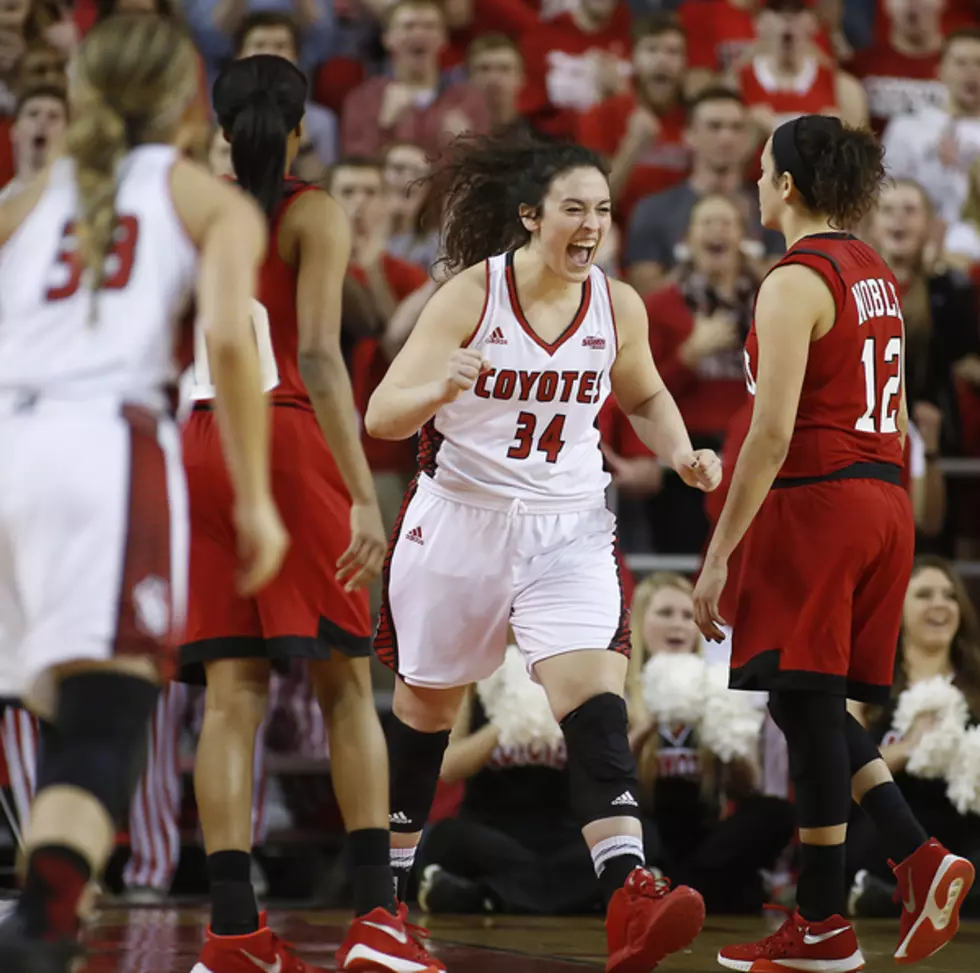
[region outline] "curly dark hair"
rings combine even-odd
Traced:
[[[826,215],[831,226],[837,229],[855,228],[874,206],[885,177],[882,145],[871,131],[849,128],[836,117],[821,115],[805,115],[785,124],[773,134],[774,181],[788,171],[794,178],[795,185],[807,207],[815,213]]]
[[[595,168],[608,178],[608,167],[598,154],[577,144],[547,141],[522,131],[513,131],[498,136],[462,135],[451,143],[446,155],[430,177],[430,198],[439,206],[443,229],[443,255],[440,262],[445,270],[453,273],[500,253],[523,246],[531,238],[519,215],[522,204],[539,211],[553,179],[576,168]]]

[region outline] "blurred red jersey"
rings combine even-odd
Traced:
[[[787,457],[779,475],[781,479],[823,477],[859,463],[893,464],[896,478],[904,462],[897,422],[901,394],[903,321],[898,284],[878,252],[848,233],[828,233],[807,236],[794,244],[776,265],[802,264],[821,276],[833,294],[837,309],[836,323],[824,337],[811,343],[796,421]],[[750,394],[754,394],[758,362],[758,342],[754,322],[745,345],[746,376]]]

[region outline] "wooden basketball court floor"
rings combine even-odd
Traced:
[[[606,940],[599,918],[432,917],[428,920],[433,951],[445,962],[450,973],[576,973],[604,966]],[[207,918],[205,910],[197,907],[108,909],[101,912],[87,934],[89,957],[84,973],[189,973],[194,966]],[[269,914],[269,925],[296,948],[297,953],[309,962],[331,971],[335,969],[333,955],[345,931],[349,916],[338,912],[274,911]],[[690,950],[667,958],[657,969],[666,973],[705,973],[720,969],[714,958],[719,946],[759,937],[774,928],[779,918],[709,918],[701,935]],[[980,969],[980,923],[964,923],[956,940],[939,953],[914,967],[922,973],[978,973]],[[897,921],[864,921],[857,925],[868,973],[898,969],[891,956],[897,942]]]

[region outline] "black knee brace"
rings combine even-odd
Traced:
[[[392,713],[387,729],[390,773],[390,830],[397,833],[412,834],[422,831],[427,820],[435,795],[444,755],[449,742],[450,730],[428,733],[412,729]]]
[[[771,715],[786,737],[788,748],[790,773],[795,788],[799,827],[807,829],[832,826],[847,823],[850,811],[850,784],[851,770],[846,733],[847,712],[845,698],[828,694],[794,690],[770,693],[769,707]]]
[[[584,826],[595,821],[617,817],[639,817],[638,784],[636,763],[629,746],[626,704],[622,698],[612,693],[604,693],[590,699],[566,716],[561,723],[566,743],[570,781],[572,810],[580,824]]]
[[[73,786],[92,794],[106,809],[117,824],[123,820],[146,762],[149,727],[159,694],[158,687],[141,678],[111,672],[87,672],[67,677],[60,682],[58,707],[52,728],[45,736],[38,774],[37,791],[54,786]]]
[[[870,735],[854,716],[848,712],[845,727],[845,731],[850,761],[850,771],[852,776],[865,766],[881,756],[879,749]]]

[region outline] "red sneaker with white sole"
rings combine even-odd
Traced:
[[[290,945],[279,938],[266,924],[266,916],[263,912],[259,917],[260,927],[257,932],[240,936],[217,936],[208,928],[206,935],[206,941],[192,973],[327,973],[324,969],[305,962],[297,956]]]
[[[609,958],[606,967],[607,973],[648,973],[669,954],[685,948],[698,936],[705,918],[705,905],[700,893],[686,885],[670,890],[670,881],[644,868],[636,868],[629,876],[624,886],[615,893],[607,909],[606,926]]]
[[[797,913],[789,913],[784,923],[775,933],[757,942],[726,947],[718,953],[717,960],[723,967],[743,973],[784,973],[788,970],[799,970],[808,973],[853,973],[864,968],[864,959],[851,924],[838,914],[818,923],[809,922]]]
[[[407,922],[408,906],[401,903],[396,916],[381,908],[355,919],[336,956],[338,970],[371,973],[440,973],[446,969],[444,964],[429,954],[423,943],[428,937],[427,929]]]
[[[958,931],[960,906],[975,880],[975,868],[967,859],[954,855],[933,838],[924,844],[903,862],[892,867],[899,885],[896,895],[903,903],[899,945],[893,957],[897,962],[908,964],[927,958],[945,946]]]

